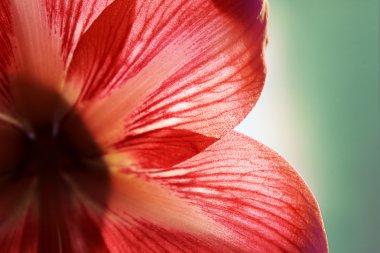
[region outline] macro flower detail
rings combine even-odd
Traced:
[[[170,252],[327,252],[327,243],[319,208],[312,194],[300,177],[285,160],[267,147],[232,130],[251,110],[259,97],[265,81],[264,51],[267,41],[266,29],[268,6],[265,0],[169,0],[32,0],[28,1],[5,0],[0,3],[0,248],[3,253],[48,253],[59,252],[88,253]]]

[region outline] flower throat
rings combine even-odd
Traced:
[[[41,253],[62,252],[72,252],[75,247],[73,243],[75,239],[70,231],[72,225],[67,222],[78,211],[69,211],[81,209],[80,200],[84,195],[87,201],[100,203],[100,212],[106,208],[110,190],[110,181],[106,163],[100,158],[102,153],[101,149],[96,143],[92,135],[88,130],[77,112],[69,106],[57,92],[47,89],[46,86],[33,84],[26,87],[22,91],[17,89],[13,91],[16,113],[28,123],[28,131],[13,127],[5,128],[3,132],[4,137],[9,136],[13,137],[4,140],[0,147],[8,151],[6,156],[0,158],[0,182],[4,185],[16,185],[25,184],[24,190],[32,185],[29,196],[33,197],[31,207],[35,212],[35,219],[38,224],[38,237],[37,252]],[[101,233],[97,228],[98,224],[87,215],[84,209],[80,218],[86,225],[80,233],[86,235],[89,241],[92,241],[101,252],[107,252]],[[57,125],[56,114],[60,111],[66,112]],[[24,81],[16,84],[23,85]]]

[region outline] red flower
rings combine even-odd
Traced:
[[[255,141],[232,131],[252,108],[259,96],[265,79],[263,52],[266,42],[267,5],[264,1],[180,0],[44,0],[2,0],[0,6],[0,247],[3,253],[108,252],[113,253],[142,252],[327,252],[326,239],[317,203],[299,175],[277,154]]]

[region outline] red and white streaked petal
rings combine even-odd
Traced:
[[[266,5],[261,0],[253,1],[233,1],[229,3],[214,1],[168,1],[164,0],[150,1],[128,1],[116,0],[104,11],[82,37],[79,41],[70,66],[66,82],[66,92],[75,97],[79,96],[79,102],[84,104],[80,108],[84,117],[101,143],[110,144],[129,133],[137,134],[165,127],[195,130],[200,133],[215,137],[219,137],[232,128],[250,111],[258,98],[265,80],[265,68],[263,60],[263,51],[266,41]],[[102,39],[99,35],[104,33],[113,38],[112,44],[108,39]],[[109,129],[118,129],[116,137]],[[100,115],[99,111],[106,111],[111,113]],[[249,15],[239,15],[246,13],[248,8]]]
[[[327,243],[319,209],[313,195],[300,177],[285,160],[268,148],[257,142],[239,134],[231,133],[196,156],[173,168],[141,174],[158,183],[170,191],[170,195],[152,187],[144,185],[154,183],[138,181],[134,183],[143,185],[144,189],[133,189],[134,176],[130,178],[131,184],[123,183],[121,177],[116,175],[117,181],[112,183],[113,187],[109,209],[110,214],[105,215],[103,237],[116,250],[112,252],[185,252],[269,252],[318,253],[327,252]],[[202,220],[216,224],[194,232],[178,226],[178,217],[167,220],[165,216],[175,211],[170,209],[177,201],[191,210],[197,210],[193,216],[190,211],[185,211],[180,217],[185,225],[190,219],[194,226],[201,225]],[[130,195],[140,196],[145,195],[138,200],[138,204],[122,206],[130,200]],[[170,203],[166,203],[167,196],[176,196],[177,200],[170,199]],[[136,219],[139,209],[143,210],[144,216]],[[194,217],[203,217],[200,221],[194,221]],[[116,240],[124,243],[115,244]],[[160,211],[168,209],[168,213]]]

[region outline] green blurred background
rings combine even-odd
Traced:
[[[314,1],[294,0],[290,1],[272,0],[269,24],[270,43],[267,51],[268,79],[262,95],[255,109],[237,129],[261,141],[281,154],[299,171],[314,193],[320,205],[327,233],[330,253],[380,253],[380,99],[379,74],[379,0],[354,0]]]

